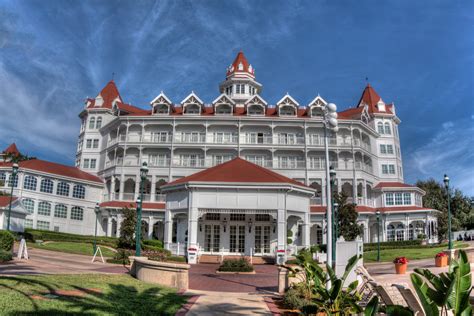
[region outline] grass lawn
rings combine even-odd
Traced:
[[[92,256],[93,254],[93,246],[91,243],[61,242],[49,242],[45,244],[37,244],[32,242],[27,245],[33,248],[49,250],[68,253],[76,254],[80,254]],[[113,257],[115,253],[111,250],[105,247],[99,245],[101,250],[104,257]]]
[[[185,301],[184,297],[177,295],[175,290],[141,282],[128,275],[52,275],[32,276],[0,277],[0,315],[7,315],[174,315]],[[53,293],[58,290],[74,290],[75,293],[71,292],[48,297],[44,294]]]
[[[380,251],[380,256],[381,262],[391,262],[397,257],[404,256],[411,260],[434,258],[437,253],[447,249],[446,245],[438,247],[432,247],[434,248],[420,246],[416,248],[387,249]],[[376,262],[377,256],[377,251],[372,251],[364,252],[363,259],[364,257],[364,262]],[[469,245],[461,242],[455,242],[455,248],[464,248]]]

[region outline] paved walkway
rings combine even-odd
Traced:
[[[103,263],[99,260],[91,264],[92,257],[83,255],[70,254],[46,250],[29,248],[28,250],[30,258],[28,261],[24,259],[20,260],[15,259],[8,263],[0,264],[0,275],[43,274],[74,274],[97,273],[127,273],[128,269],[122,265]]]
[[[272,293],[277,291],[278,285],[278,268],[274,265],[255,265],[254,267],[257,274],[216,274],[216,271],[219,266],[218,264],[198,264],[193,266],[192,264],[189,275],[189,287],[191,290],[208,291],[229,292],[252,293],[260,292],[261,293]]]

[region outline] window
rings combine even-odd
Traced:
[[[91,169],[95,169],[96,167],[96,159],[91,159],[90,162],[90,167]]]
[[[96,123],[96,129],[100,129],[102,125],[102,117],[98,117]]]
[[[200,108],[198,104],[190,104],[185,107],[185,113],[188,114],[199,114],[200,112]]]
[[[230,105],[226,104],[221,104],[216,106],[216,114],[231,114],[232,112],[232,107]]]
[[[25,176],[23,186],[24,189],[29,190],[36,191],[37,185],[37,181],[36,177],[28,175],[29,176]]]
[[[395,193],[395,205],[403,205],[402,193]]]
[[[25,219],[24,224],[24,228],[33,228],[33,220],[31,219]]]
[[[47,202],[40,202],[38,205],[38,215],[50,216],[51,212],[51,204]]]
[[[83,168],[88,169],[90,165],[90,160],[88,159],[84,159],[83,164]]]
[[[74,206],[76,207],[72,207],[71,212],[70,219],[74,220],[78,220],[82,221],[83,219],[83,209],[80,207]]]
[[[68,196],[69,194],[69,184],[65,183],[66,182],[62,182],[58,183],[56,194],[59,195],[64,196]]]
[[[389,174],[395,174],[395,166],[391,164],[392,165],[388,165],[388,168]]]
[[[13,178],[12,180],[12,178],[13,174],[10,174],[8,182],[8,186],[11,187],[12,185],[12,181],[13,183],[13,187],[16,188],[18,187],[18,172]]]
[[[387,226],[387,240],[390,241],[395,241],[395,227],[391,224]]]
[[[230,220],[233,221],[245,221],[245,214],[230,214]]]
[[[6,183],[6,173],[4,172],[0,172],[0,186],[4,186]]]
[[[61,218],[67,218],[67,207],[65,205],[61,204],[58,204],[55,206],[54,217]]]
[[[73,189],[73,196],[74,198],[83,199],[85,198],[85,187],[82,185],[75,185]]]
[[[268,214],[256,214],[255,217],[255,221],[260,221],[269,222],[270,220],[270,215]]]
[[[92,149],[92,139],[87,139],[86,142],[86,148],[90,149],[91,147]]]
[[[409,205],[413,204],[411,202],[411,194],[409,193],[404,193],[403,196],[403,204],[405,205]]]
[[[384,144],[380,144],[380,153],[382,154],[386,154],[387,152],[386,145]]]
[[[391,206],[394,205],[394,197],[393,193],[386,193],[385,196],[386,202],[385,202],[387,206]]]
[[[380,121],[377,125],[377,130],[379,134],[384,134],[384,129],[382,121],[381,123]]]
[[[396,230],[396,240],[399,241],[403,241],[405,238],[405,229],[403,224],[398,224]]]
[[[155,106],[155,113],[160,114],[168,114],[168,105],[164,104],[159,104]]]
[[[46,221],[42,221],[38,220],[37,223],[37,229],[40,230],[49,230],[50,224],[50,222]]]
[[[45,178],[47,179],[41,179],[40,191],[46,193],[53,193],[53,181],[50,179]]]
[[[97,149],[99,146],[99,141],[98,139],[94,139],[93,142],[92,148]]]
[[[95,117],[91,117],[89,121],[89,129],[94,129],[95,127]]]
[[[282,106],[279,111],[279,115],[288,116],[292,116],[296,114],[295,109],[294,107],[290,106]]]
[[[23,206],[25,209],[29,214],[33,214],[34,213],[35,203],[32,199],[23,199],[22,202]]]
[[[388,174],[388,165],[384,164],[382,166],[382,174]]]
[[[251,115],[263,115],[263,107],[257,104],[253,104],[248,107],[248,114]]]
[[[218,213],[208,213],[209,214],[206,214],[205,218],[207,219],[205,220],[216,221],[220,221],[220,214]]]
[[[394,154],[393,145],[389,144],[386,145],[387,151],[387,153],[390,154]]]
[[[388,135],[392,134],[391,133],[391,129],[390,124],[389,122],[385,122],[384,129],[384,133]]]

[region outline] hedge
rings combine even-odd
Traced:
[[[25,229],[24,235],[26,240],[32,241],[34,242],[38,240],[47,241],[61,241],[78,242],[93,243],[95,238],[94,236],[86,235],[81,235],[58,232],[43,230]],[[96,240],[98,244],[112,247],[116,247],[118,238],[113,237],[97,236]]]
[[[144,240],[142,241],[144,245],[150,246],[163,249],[163,242],[159,240],[151,239],[149,240]]]
[[[11,252],[14,242],[14,235],[10,232],[5,230],[1,230],[0,233],[0,250],[9,251]]]
[[[12,255],[11,251],[7,251],[3,250],[0,249],[0,263],[6,262],[12,260]]]
[[[253,266],[249,263],[249,261],[244,258],[239,258],[241,259],[224,259],[224,260],[218,269],[218,271],[227,272],[250,272],[254,271],[254,270]]]

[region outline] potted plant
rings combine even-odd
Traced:
[[[440,252],[436,254],[435,259],[435,266],[438,267],[444,267],[448,265],[448,258],[447,254],[443,252]]]
[[[396,274],[405,274],[407,269],[408,261],[409,260],[405,257],[396,257],[393,262],[395,265]]]

